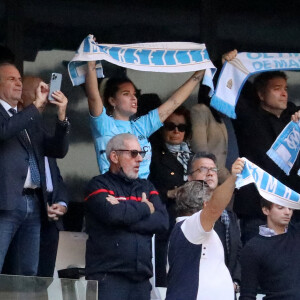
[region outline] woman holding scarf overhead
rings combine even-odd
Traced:
[[[86,77],[86,88],[91,119],[91,125],[99,168],[101,173],[107,172],[109,165],[105,152],[107,142],[115,135],[126,132],[132,133],[138,137],[142,150],[147,151],[144,159],[140,166],[139,178],[147,178],[149,174],[149,167],[151,160],[151,146],[147,138],[162,126],[162,122],[166,120],[174,110],[178,107],[187,99],[194,89],[202,79],[204,74],[204,70],[198,71],[177,90],[172,95],[169,99],[156,109],[137,119],[133,118],[137,111],[138,101],[136,95],[136,88],[132,82],[127,78],[112,78],[107,81],[103,99],[99,93],[96,73],[95,62],[88,62],[88,71]]]

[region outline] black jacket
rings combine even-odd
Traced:
[[[237,110],[237,119],[234,124],[237,137],[240,155],[241,157],[245,157],[249,160],[254,163],[292,189],[298,192],[300,191],[299,178],[297,174],[299,167],[299,160],[297,160],[293,167],[289,176],[288,176],[268,157],[266,153],[284,128],[291,120],[291,115],[298,111],[299,107],[295,106],[293,103],[289,102],[286,110],[284,110],[279,118],[272,114],[260,108],[255,109],[250,107],[244,107]],[[238,216],[259,217],[263,218],[263,216],[260,205],[260,197],[256,189],[253,184],[242,187],[235,195],[234,209]]]
[[[171,227],[173,227],[175,223],[176,216],[175,205],[176,207],[175,199],[171,199],[167,197],[167,191],[179,187],[185,183],[183,179],[184,169],[182,165],[172,153],[166,147],[163,141],[160,145],[156,144],[152,146],[152,155],[150,167],[150,174],[148,179],[151,181],[159,192],[162,200],[166,205],[169,214]]]
[[[142,281],[152,276],[152,250],[151,239],[153,234],[168,230],[168,218],[166,210],[153,186],[150,181],[142,179],[130,180],[119,175],[114,174],[108,171],[107,173],[94,177],[89,183],[86,191],[85,198],[86,228],[89,235],[86,252],[86,274],[90,275],[98,273],[114,273],[121,274],[135,281]],[[141,202],[142,192],[145,192],[148,200],[152,202],[155,208],[155,212],[150,215],[150,210],[147,204]],[[112,195],[119,200],[119,204],[113,205],[105,199],[108,195]]]

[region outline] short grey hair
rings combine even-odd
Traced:
[[[135,135],[128,133],[124,133],[116,135],[110,139],[106,147],[106,155],[108,160],[109,160],[109,156],[111,152],[118,149],[122,149],[127,150],[123,147],[125,147],[124,142],[127,140],[134,140],[138,141],[137,137]]]
[[[203,208],[205,202],[209,201],[212,191],[207,184],[203,181],[191,181],[186,183],[177,189],[176,194],[176,204],[177,216],[184,216],[191,215],[199,211]]]
[[[194,162],[202,158],[207,158],[212,160],[215,164],[217,167],[217,161],[216,157],[213,153],[203,152],[197,152],[191,157],[188,163],[187,172],[189,174],[191,174],[193,171],[193,166]]]

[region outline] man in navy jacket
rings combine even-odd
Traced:
[[[3,62],[0,66],[0,196],[0,270],[1,270],[6,253],[10,245],[13,265],[9,266],[12,273],[22,275],[37,275],[40,237],[40,226],[41,214],[47,214],[47,198],[44,156],[61,158],[65,156],[68,150],[68,126],[65,119],[67,100],[60,92],[52,93],[56,100],[52,103],[58,107],[58,118],[54,135],[49,135],[42,129],[40,113],[47,102],[48,86],[42,81],[37,88],[35,101],[21,112],[17,111],[17,103],[21,101],[22,85],[22,80],[19,72],[14,65]]]
[[[86,226],[89,237],[86,252],[86,269],[87,279],[98,280],[99,299],[111,300],[128,299],[150,300],[151,287],[149,279],[152,275],[152,260],[151,238],[154,233],[162,232],[168,230],[168,218],[166,210],[161,201],[156,190],[150,181],[138,178],[139,165],[146,152],[141,150],[137,137],[130,134],[120,134],[112,138],[107,145],[106,153],[110,163],[110,170],[104,174],[94,177],[89,183],[85,194],[86,217]]]
[[[65,185],[55,158],[45,157],[45,164],[47,188],[48,196],[47,194],[48,211],[48,215],[42,215],[41,226],[40,242],[39,263],[37,275],[43,277],[53,277],[55,267],[59,237],[59,230],[63,230],[62,216],[67,212],[67,205],[69,201],[67,189]],[[42,79],[35,76],[24,76],[23,80],[22,103],[20,103],[20,109],[23,109],[32,104],[36,96],[36,90]]]

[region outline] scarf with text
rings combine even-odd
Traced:
[[[291,120],[286,126],[277,138],[267,153],[267,154],[288,176],[290,172],[298,156],[300,148],[300,122],[296,123]],[[300,171],[299,169],[298,174],[299,176]]]
[[[254,183],[260,195],[267,200],[273,203],[286,207],[293,209],[300,209],[300,196],[299,194],[283,184],[275,178],[256,165],[245,158],[243,158],[245,161],[245,165],[242,173],[237,175],[236,186],[238,189],[243,186],[252,183]]]
[[[220,74],[215,92],[211,100],[211,106],[231,118],[236,118],[235,109],[236,104],[243,86],[247,79],[254,74],[266,71],[281,70],[300,70],[300,53],[258,53],[242,52],[237,55],[236,58],[229,62],[226,62],[223,67]]]
[[[121,45],[115,44],[99,44],[94,41],[93,35],[89,35],[84,39],[72,60],[68,65],[69,74],[73,85],[79,85],[85,82],[85,76],[87,69],[86,61],[97,61],[96,68],[98,78],[104,77],[102,66],[100,61],[104,60],[119,66],[140,71],[174,73],[178,73],[196,71],[206,69],[202,83],[210,87],[210,95],[212,95],[214,90],[213,79],[216,69],[209,57],[205,44],[200,44],[188,42],[169,42],[145,43]]]

